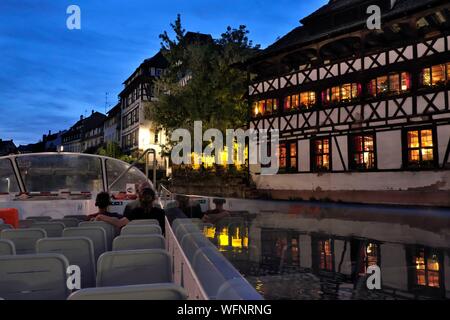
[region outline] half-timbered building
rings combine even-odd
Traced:
[[[260,175],[260,166],[250,166],[256,186],[274,198],[290,199],[347,201],[351,202],[410,204],[450,206],[450,67],[449,2],[440,0],[333,0],[300,21],[303,23],[246,63],[249,74],[250,129],[280,129],[280,141],[278,156],[280,168],[277,175]],[[373,20],[367,23],[368,19],[376,19],[376,8],[381,9],[381,28],[373,29]]]

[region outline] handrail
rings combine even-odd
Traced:
[[[160,192],[163,191],[169,195],[170,196],[172,196],[172,192],[166,188],[163,184],[160,183],[159,186]]]
[[[143,157],[149,155],[147,154],[152,153],[155,155],[153,161],[153,183],[155,188],[156,186],[156,150],[151,148],[150,148],[146,150],[145,150],[142,155],[141,154],[137,160],[136,160],[123,172],[107,187],[108,191],[109,192],[111,188],[137,164]],[[147,160],[149,159],[146,159],[146,176],[148,179],[148,175]]]

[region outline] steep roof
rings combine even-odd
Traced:
[[[295,28],[249,60],[248,62],[257,61],[266,57],[295,47],[299,47],[320,39],[334,35],[341,34],[348,31],[353,28],[359,28],[365,25],[367,17],[366,10],[369,5],[378,4],[383,4],[382,9],[382,19],[394,18],[397,16],[403,16],[411,12],[417,11],[431,6],[443,3],[447,3],[447,0],[397,0],[393,8],[390,8],[390,0],[333,0],[300,21],[304,24]]]
[[[12,153],[16,153],[17,152],[17,148],[13,141],[14,140],[4,140],[0,139],[0,156],[8,155]]]

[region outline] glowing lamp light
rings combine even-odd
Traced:
[[[221,232],[220,231],[219,240],[219,246],[228,246],[229,244],[228,228],[223,228]]]
[[[214,239],[215,235],[216,229],[215,227],[205,227],[204,230],[204,234],[207,238]]]

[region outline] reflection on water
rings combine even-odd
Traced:
[[[450,236],[450,212],[440,212],[436,215],[433,211],[428,211],[424,217],[421,212],[394,210],[387,208],[377,209],[378,214],[361,206],[357,207],[336,206],[332,208],[310,207],[298,211],[294,214],[264,213],[252,214],[241,214],[223,220],[216,226],[205,226],[204,233],[266,299],[413,299],[450,298],[450,264],[449,260]],[[381,290],[369,290],[366,285],[368,267],[378,265],[381,270]]]

